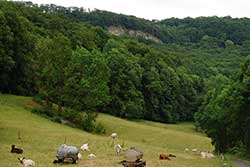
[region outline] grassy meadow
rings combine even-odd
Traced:
[[[134,122],[120,119],[104,114],[100,114],[97,120],[105,126],[106,130],[106,135],[96,135],[56,123],[34,114],[30,112],[31,108],[38,106],[32,101],[30,97],[26,97],[9,95],[0,95],[0,167],[11,167],[20,166],[17,157],[24,156],[35,161],[37,167],[67,166],[92,167],[122,167],[119,161],[123,160],[123,156],[116,156],[113,148],[110,136],[111,132],[118,132],[118,139],[114,142],[120,144],[127,148],[134,146],[143,151],[144,155],[143,159],[147,161],[147,167],[209,167],[220,167],[221,163],[219,158],[211,159],[203,159],[198,155],[191,152],[183,152],[186,147],[190,149],[195,148],[206,151],[212,151],[213,147],[210,143],[210,139],[201,134],[194,131],[194,126],[188,123],[169,125],[145,121]],[[55,158],[57,148],[65,141],[66,137],[66,144],[80,147],[83,143],[89,143],[90,147],[90,152],[82,152],[83,158],[76,165],[68,164],[60,165],[51,163]],[[174,158],[170,161],[160,161],[158,157],[160,153],[175,154],[178,158]],[[24,149],[24,153],[20,155],[10,153],[10,146],[13,144]],[[86,156],[90,153],[96,154],[97,158],[93,160],[89,160]],[[18,133],[19,131],[22,139],[18,139]]]

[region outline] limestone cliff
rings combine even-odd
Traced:
[[[162,41],[156,37],[148,33],[147,33],[140,31],[129,29],[128,29],[121,27],[111,26],[107,28],[109,29],[108,30],[111,34],[119,36],[120,35],[122,35],[126,34],[132,36],[140,36],[148,40],[150,40],[161,43]]]

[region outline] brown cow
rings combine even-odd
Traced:
[[[169,155],[164,154],[160,154],[159,159],[162,160],[171,160],[169,157]]]

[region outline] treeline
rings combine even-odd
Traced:
[[[166,30],[170,34],[174,34],[173,40],[178,43],[196,43],[203,39],[206,35],[210,37],[217,42],[219,47],[224,47],[224,41],[229,40],[236,44],[240,45],[244,44],[248,44],[250,40],[249,34],[250,34],[250,18],[231,18],[230,16],[224,17],[219,17],[216,16],[212,17],[208,17],[188,18],[180,19],[174,18],[163,20],[158,23],[167,29]]]
[[[45,101],[48,107],[53,103],[58,105],[58,112],[63,112],[63,108],[67,107],[80,111],[97,111],[109,113],[120,117],[132,119],[145,119],[163,122],[172,122],[189,120],[193,120],[193,115],[200,103],[200,97],[203,91],[203,81],[201,77],[193,73],[188,69],[184,67],[178,57],[169,53],[165,53],[158,49],[138,42],[136,40],[124,37],[115,37],[111,36],[105,31],[100,28],[72,21],[60,14],[53,13],[49,14],[36,7],[29,8],[21,3],[5,2],[1,0],[0,7],[1,26],[0,39],[1,52],[0,57],[0,74],[1,92],[25,95],[38,95]]]
[[[152,34],[152,35],[156,35],[156,33],[160,31],[159,27],[154,25],[154,22],[149,21],[149,20],[138,18],[134,16],[129,16],[121,14],[117,14],[112,12],[100,10],[97,9],[91,10],[83,8],[73,7],[65,7],[52,4],[44,4],[46,5],[41,5],[39,8],[43,10],[44,12],[49,13],[58,13],[62,14],[66,16],[72,20],[79,22],[89,23],[90,24],[102,27],[102,28],[106,29],[110,26],[119,26],[123,27],[127,29],[139,30]],[[26,5],[29,6],[34,5],[29,3]]]
[[[43,5],[40,7],[44,12],[55,13],[60,13],[68,17],[73,20],[99,26],[103,28],[107,28],[110,26],[119,26],[128,29],[138,30],[149,33],[158,38],[165,43],[174,43],[184,45],[188,45],[194,43],[200,43],[203,39],[208,37],[215,42],[217,46],[221,47],[225,47],[225,41],[229,40],[238,45],[248,45],[250,41],[250,18],[231,18],[230,16],[224,17],[216,17],[218,16],[210,17],[187,18],[181,19],[175,18],[171,18],[159,21],[157,20],[150,21],[142,18],[137,18],[133,16],[129,16],[96,9],[92,11],[89,11],[83,8],[76,8],[78,7],[69,8],[53,5]]]

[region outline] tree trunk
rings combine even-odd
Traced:
[[[45,103],[46,107],[50,107],[50,104],[48,96],[46,96],[45,99]]]
[[[60,103],[58,103],[58,111],[57,109],[58,113],[60,113],[62,112],[62,104]]]

